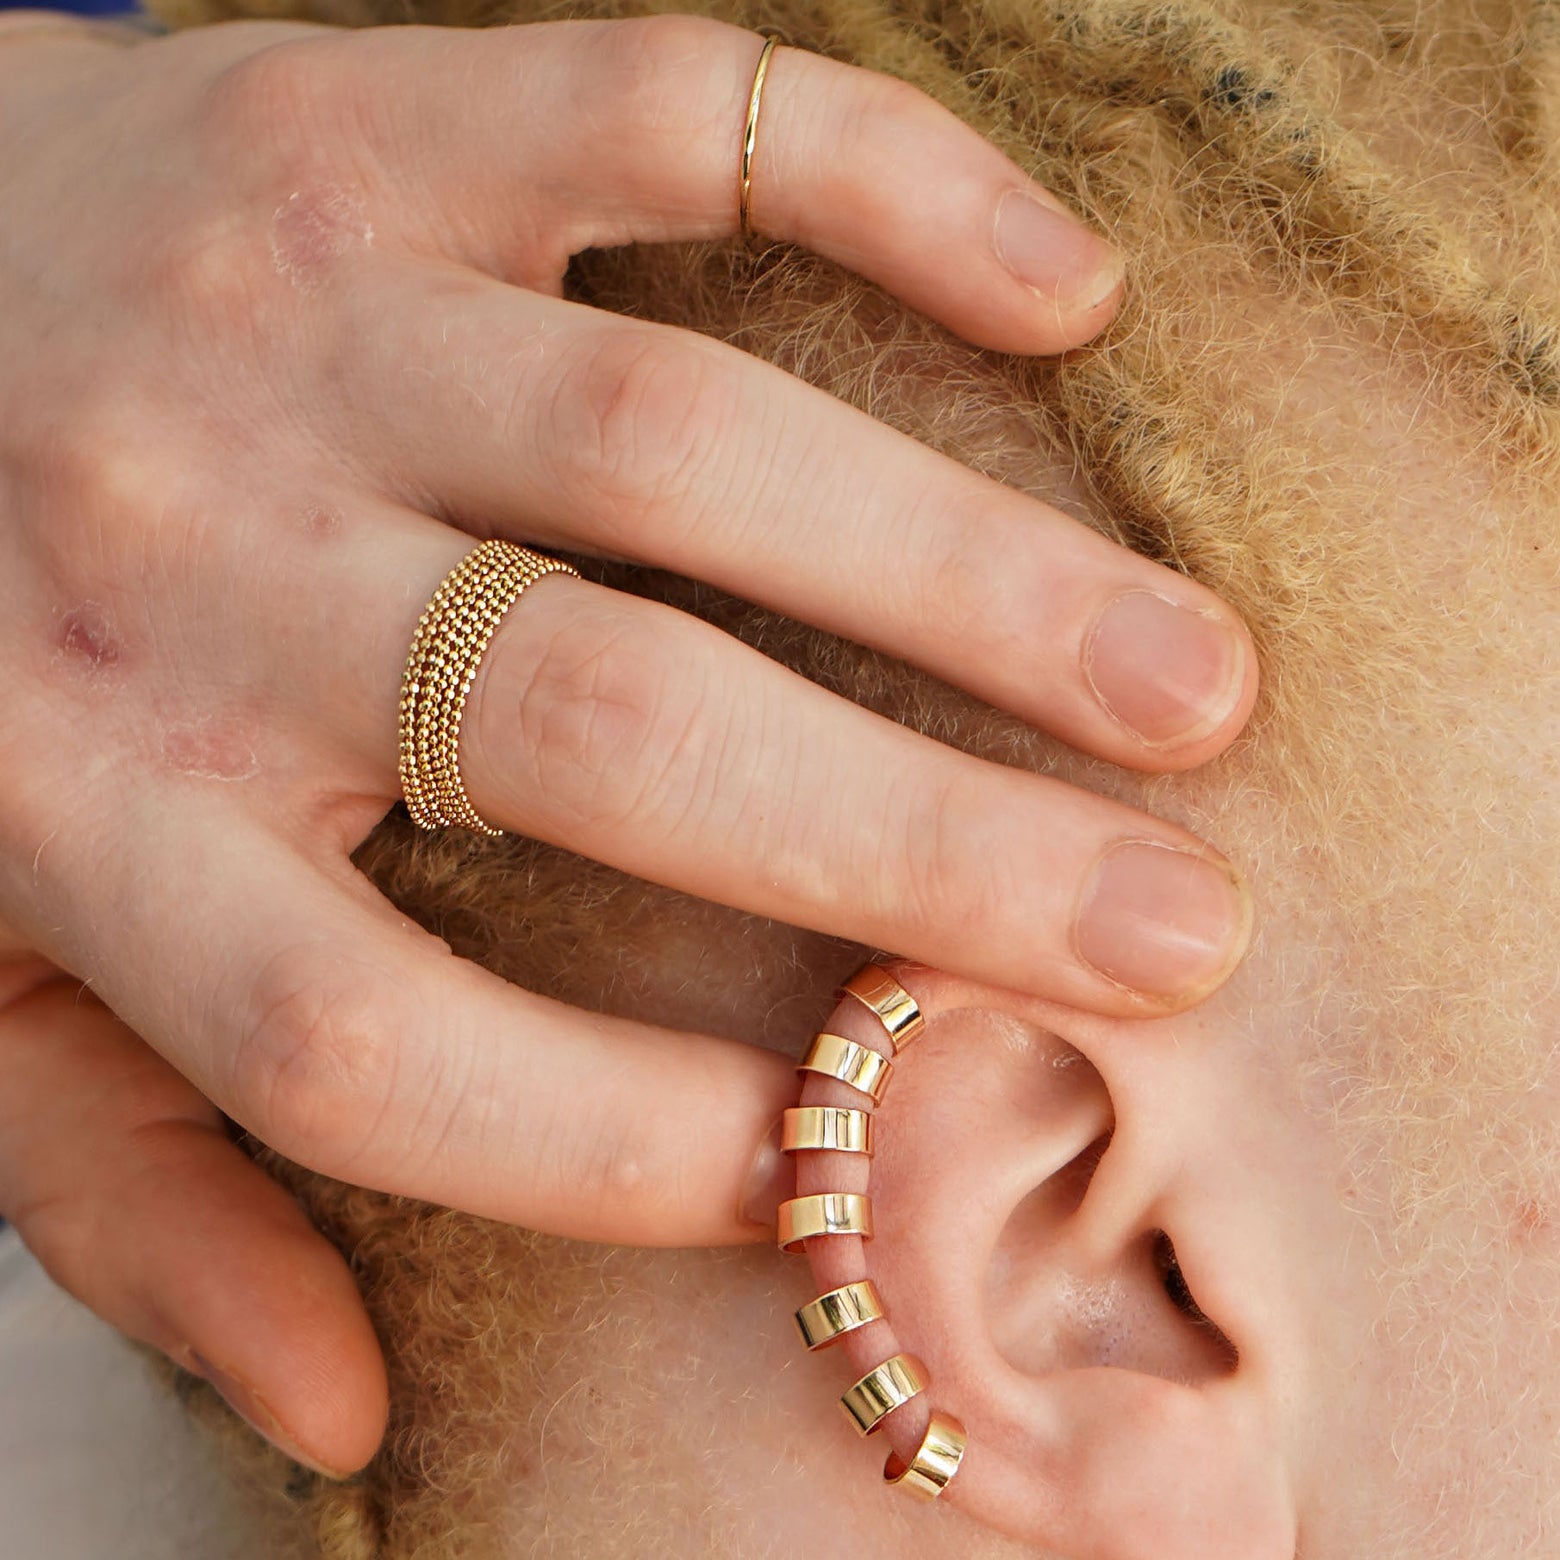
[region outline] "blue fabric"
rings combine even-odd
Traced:
[[[0,11],[15,9],[51,9],[90,15],[121,14],[138,9],[135,0],[35,0],[30,4],[17,0],[0,0]]]

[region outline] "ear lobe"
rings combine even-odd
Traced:
[[[841,1389],[897,1352],[913,1353],[929,1367],[930,1388],[887,1416],[882,1433],[902,1461],[914,1455],[933,1409],[958,1416],[969,1429],[969,1449],[944,1498],[995,1529],[1076,1560],[1291,1560],[1296,1540],[1285,1465],[1262,1398],[1239,1369],[1227,1339],[1171,1300],[1152,1226],[1121,1223],[1122,1170],[1113,1165],[1111,1236],[1090,1225],[1088,1191],[1115,1124],[1107,1086],[1088,1060],[1046,1027],[1042,1005],[905,965],[895,970],[927,1016],[925,1031],[896,1059],[892,1083],[875,1113],[876,1158],[818,1150],[797,1154],[798,1193],[862,1191],[872,1198],[876,1238],[828,1235],[806,1242],[818,1293],[870,1276],[888,1315],[845,1335],[829,1351],[840,1360]],[[892,1049],[870,1011],[846,1001],[829,1027],[888,1056]],[[808,1076],[802,1102],[872,1108],[843,1083]],[[1129,1183],[1146,1221],[1164,1188]]]

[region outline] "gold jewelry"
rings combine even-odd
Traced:
[[[766,41],[758,59],[751,89],[742,144],[739,177],[739,200],[740,230],[744,239],[751,241],[756,235],[751,222],[751,171],[761,99],[771,56],[780,39],[771,35]]]
[[[402,790],[413,821],[421,828],[464,827],[494,837],[504,832],[483,820],[469,799],[459,774],[459,737],[466,703],[481,661],[504,615],[529,585],[553,572],[578,576],[569,564],[502,540],[488,540],[475,547],[446,575],[420,617],[404,669],[399,712],[399,767]]]
[[[825,1347],[843,1335],[886,1315],[881,1298],[873,1282],[869,1279],[847,1284],[830,1291],[797,1310],[795,1320],[806,1347],[811,1351]]]
[[[782,1152],[822,1150],[872,1155],[872,1115],[864,1111],[826,1106],[789,1107],[783,1115],[781,1147]]]
[[[925,1390],[928,1383],[926,1368],[915,1356],[900,1353],[867,1373],[841,1397],[841,1404],[863,1436],[872,1434],[888,1414]]]
[[[934,1412],[915,1457],[898,1476],[890,1475],[885,1464],[884,1479],[889,1485],[903,1488],[908,1493],[926,1501],[935,1500],[946,1488],[958,1471],[967,1445],[968,1436],[964,1426],[956,1417]]]
[[[817,1034],[798,1067],[798,1072],[813,1072],[834,1078],[871,1097],[874,1103],[880,1103],[892,1070],[892,1063],[881,1053],[835,1034],[825,1032]]]
[[[794,1253],[803,1251],[805,1241],[816,1236],[849,1234],[871,1239],[873,1226],[870,1198],[863,1194],[849,1193],[824,1193],[794,1198],[780,1204],[777,1213],[777,1243],[782,1250]]]
[[[869,1008],[883,1024],[891,1039],[896,1054],[918,1036],[924,1026],[924,1018],[915,999],[893,976],[876,964],[869,963],[849,979],[841,989],[843,993],[854,998]]]

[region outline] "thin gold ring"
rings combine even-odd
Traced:
[[[781,1151],[788,1152],[818,1150],[862,1154],[870,1158],[873,1153],[873,1123],[871,1113],[859,1110],[827,1106],[809,1106],[786,1108],[782,1121]]]
[[[900,982],[880,966],[869,963],[850,978],[841,989],[843,994],[851,996],[871,1010],[887,1030],[896,1054],[918,1036],[924,1027],[925,1020],[915,999]]]
[[[777,1211],[777,1243],[783,1251],[794,1253],[804,1251],[807,1238],[830,1235],[855,1235],[870,1239],[874,1231],[870,1198],[864,1194],[831,1192],[798,1197],[781,1203]]]
[[[930,1501],[941,1495],[958,1471],[968,1442],[967,1430],[955,1416],[933,1412],[919,1448],[911,1461],[899,1475],[889,1475],[887,1463],[884,1472],[885,1483],[902,1489],[919,1499]]]
[[[812,1072],[833,1078],[869,1096],[876,1103],[880,1103],[892,1072],[892,1063],[882,1053],[835,1034],[824,1032],[817,1034],[797,1068],[798,1072]]]
[[[826,1293],[797,1310],[794,1319],[807,1349],[813,1351],[823,1348],[840,1337],[874,1321],[883,1319],[886,1314],[880,1294],[871,1279],[846,1284]]]
[[[889,1414],[925,1390],[928,1384],[927,1367],[915,1356],[901,1353],[894,1356],[867,1373],[841,1396],[841,1405],[863,1436],[873,1434]]]
[[[739,206],[741,232],[744,239],[751,241],[756,235],[751,222],[751,171],[761,99],[771,55],[779,42],[778,37],[769,35],[759,56],[751,89],[743,138],[740,165]]]

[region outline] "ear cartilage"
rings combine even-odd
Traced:
[[[863,1436],[874,1434],[888,1414],[924,1391],[928,1384],[926,1367],[915,1356],[902,1353],[895,1355],[866,1374],[841,1396],[840,1403]]]
[[[872,1281],[868,1279],[847,1284],[831,1291],[801,1307],[795,1314],[795,1321],[808,1350],[815,1351],[828,1345],[842,1336],[886,1315],[881,1297]]]
[[[880,966],[868,963],[841,987],[841,994],[851,996],[869,1008],[886,1028],[896,1054],[918,1036],[926,1022],[914,997],[890,974]]]
[[[790,1107],[783,1113],[781,1151],[786,1153],[809,1150],[817,1150],[863,1154],[870,1158],[873,1152],[873,1127],[871,1113],[859,1110],[827,1106]]]
[[[781,1203],[777,1213],[777,1242],[782,1250],[792,1253],[803,1252],[805,1240],[818,1236],[846,1234],[870,1238],[874,1232],[870,1198],[864,1194],[835,1192],[798,1197]]]
[[[902,1489],[919,1500],[932,1501],[942,1494],[958,1471],[967,1445],[968,1437],[964,1424],[954,1416],[934,1412],[914,1458],[899,1475],[891,1475],[885,1463],[884,1482]]]
[[[833,1078],[867,1095],[876,1103],[880,1103],[892,1072],[892,1062],[881,1053],[835,1034],[824,1032],[817,1034],[797,1068],[798,1072],[812,1072]]]

